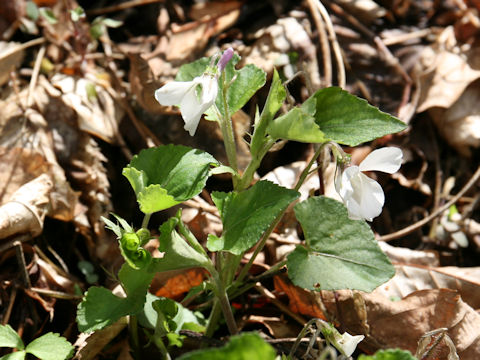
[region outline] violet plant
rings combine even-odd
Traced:
[[[286,265],[290,279],[295,284],[309,290],[327,290],[350,289],[370,292],[394,275],[394,268],[379,247],[367,222],[380,214],[384,201],[384,195],[380,185],[360,171],[376,170],[394,173],[400,166],[402,155],[398,148],[388,148],[375,151],[358,166],[347,167],[349,160],[340,145],[354,146],[406,129],[404,123],[370,105],[365,101],[337,87],[324,88],[315,92],[302,104],[276,117],[286,98],[286,91],[277,72],[273,74],[268,96],[261,112],[257,109],[250,143],[251,161],[243,172],[238,170],[236,146],[231,116],[243,107],[266,82],[266,72],[252,64],[236,69],[240,58],[230,48],[221,55],[201,59],[181,67],[175,81],[167,84],[155,92],[155,97],[162,105],[178,105],[187,130],[193,137],[202,116],[218,123],[223,135],[228,164],[222,164],[209,154],[201,150],[173,144],[142,150],[122,171],[131,184],[144,218],[140,229],[135,229],[125,220],[117,217],[117,223],[104,218],[106,225],[117,235],[121,252],[126,262],[117,275],[126,295],[120,298],[104,287],[91,287],[78,307],[77,320],[79,329],[84,332],[99,330],[128,315],[133,329],[139,323],[147,330],[165,358],[169,358],[168,346],[181,344],[180,329],[194,329],[212,337],[223,315],[230,334],[239,333],[229,300],[250,288],[247,275],[252,264],[288,207],[299,198],[298,190],[325,147],[330,149],[338,161],[337,189],[344,203],[324,196],[316,196],[295,204],[294,213],[303,229],[306,240],[282,261],[268,270],[273,272]],[[147,226],[151,215],[191,199],[203,190],[209,177],[223,172],[231,172],[233,190],[229,192],[212,192],[211,197],[217,208],[223,224],[222,235],[209,234],[206,244],[201,244],[182,220],[180,211],[160,226],[159,249],[164,255],[160,258],[153,257],[143,247],[151,237]],[[201,266],[208,271],[209,277],[202,289],[211,295],[211,306],[207,320],[170,299],[157,298],[147,292],[155,273]],[[277,142],[283,139],[315,144],[316,153],[306,166],[293,190],[267,181],[254,181],[254,175],[262,160]],[[335,343],[349,342],[349,353],[353,352],[348,336],[334,333]],[[246,265],[241,265],[242,256],[254,246],[255,250]]]

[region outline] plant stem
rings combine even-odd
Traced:
[[[138,320],[136,316],[137,315],[131,315],[129,318],[129,331],[131,339],[133,351],[135,355],[135,359],[140,360],[141,357],[140,352],[140,346],[138,332]]]
[[[208,337],[212,337],[214,333],[216,327],[220,318],[221,310],[220,304],[218,298],[214,298],[214,300],[211,312],[209,317],[205,334]]]
[[[238,333],[238,329],[234,318],[226,290],[223,284],[223,282],[219,274],[215,268],[212,266],[207,269],[210,273],[212,277],[214,284],[214,292],[216,297],[207,327],[207,336],[212,336],[217,323],[218,323],[220,312],[220,308],[223,313],[229,331],[232,335]]]
[[[148,225],[150,218],[152,214],[150,213],[147,214],[146,213],[143,219],[141,227],[147,229],[148,229]]]
[[[272,146],[274,145],[275,141],[271,139],[265,143],[263,148],[256,157],[252,158],[244,172],[242,177],[237,185],[237,189],[235,190],[241,191],[247,188],[250,184],[256,171],[260,165],[263,158]]]
[[[177,225],[178,227],[179,233],[184,236],[187,241],[190,245],[192,247],[198,252],[207,257],[208,257],[207,253],[205,250],[194,235],[189,229],[183,222],[181,219],[180,213],[178,217],[177,215],[178,221]]]
[[[232,120],[229,112],[227,98],[227,92],[228,86],[225,82],[225,75],[226,74],[222,73],[222,79],[224,84],[222,94],[222,99],[224,111],[224,116],[220,116],[220,127],[222,132],[227,158],[230,166],[237,174],[238,172],[237,155],[235,138],[234,133]],[[237,177],[235,174],[233,177],[234,189],[237,181]]]

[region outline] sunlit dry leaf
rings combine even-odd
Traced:
[[[439,38],[438,42],[432,47],[427,47],[421,55],[418,72],[416,74],[420,82],[420,86],[421,92],[417,112],[422,112],[430,108],[435,107],[449,108],[458,99],[469,84],[480,77],[480,71],[474,61],[476,61],[476,56],[474,52],[464,54],[454,53],[452,43],[456,46],[452,27],[447,27]]]
[[[308,22],[306,18],[285,17],[278,19],[277,23],[265,28],[260,29],[254,34],[255,42],[252,46],[248,47],[241,51],[243,57],[241,63],[244,64],[253,63],[271,75],[274,67],[283,69],[284,74],[288,78],[293,76],[297,70],[297,64],[292,64],[287,54],[293,52],[298,53],[302,62],[304,61],[305,69],[305,75],[308,76],[313,88],[317,90],[320,86],[320,77],[318,71],[318,66],[315,47],[306,30]]]
[[[33,236],[37,236],[42,232],[43,226],[43,221],[45,216],[49,210],[49,195],[53,188],[53,184],[50,178],[46,173],[20,187],[10,198],[7,202],[0,206],[0,239],[19,233],[29,233]]]
[[[74,345],[76,347],[77,351],[73,359],[80,360],[87,360],[96,359],[98,355],[110,341],[116,337],[127,325],[127,320],[125,316],[113,324],[101,330],[96,331],[92,333],[81,333],[77,339]]]
[[[433,119],[439,131],[449,144],[466,157],[471,155],[470,147],[479,148],[480,146],[480,81],[475,81],[467,87],[457,100],[448,108],[438,107],[429,109],[429,113]]]
[[[285,338],[297,338],[299,331],[299,327],[293,323],[284,319],[277,317],[273,317],[254,315],[250,315],[246,321],[246,324],[261,324],[267,328],[271,336],[276,339]]]
[[[386,9],[382,7],[372,0],[339,0],[338,3],[356,17],[357,17],[365,24],[369,24],[378,19],[386,15],[387,13]]]
[[[6,42],[0,41],[0,87],[7,82],[10,76],[10,72],[20,65],[23,59],[24,53],[23,49],[17,43],[11,42]]]
[[[163,273],[158,273],[153,280],[150,291],[159,297],[167,297],[176,300],[180,300],[182,296],[192,288],[201,284],[205,280],[207,273],[203,268],[194,268],[192,269]]]
[[[100,138],[107,142],[114,143],[118,132],[118,124],[124,112],[117,106],[106,88],[100,85],[98,81],[74,77],[61,74],[57,74],[52,77],[51,82],[53,85],[62,91],[61,97],[65,104],[71,107],[76,112],[78,121],[78,127],[82,130]]]
[[[389,258],[392,262],[399,263],[406,265],[409,264],[414,264],[426,266],[430,266],[434,267],[440,265],[438,254],[433,251],[414,250],[407,248],[398,247],[390,245],[386,242],[380,241],[379,245],[382,250]]]

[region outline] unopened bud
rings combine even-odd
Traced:
[[[225,69],[225,68],[228,63],[232,58],[234,53],[234,51],[231,47],[226,50],[225,50],[220,59],[218,62],[217,67],[220,73],[221,72]]]

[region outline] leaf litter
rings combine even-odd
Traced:
[[[474,174],[479,161],[478,89],[479,67],[475,62],[478,46],[474,40],[480,29],[476,12],[478,4],[453,0],[439,3],[406,1],[399,6],[373,1],[325,1],[337,38],[331,49],[322,40],[322,22],[309,5],[286,1],[278,4],[229,1],[200,3],[193,5],[138,2],[127,11],[114,2],[113,9],[84,5],[88,17],[73,23],[63,1],[35,2],[40,6],[48,6],[59,21],[28,15],[27,1],[0,4],[0,27],[4,36],[0,48],[0,166],[2,177],[0,204],[0,265],[3,274],[27,273],[32,284],[25,284],[20,276],[1,275],[1,323],[12,323],[28,343],[48,319],[46,327],[62,333],[78,346],[76,358],[93,358],[103,352],[128,358],[128,346],[118,324],[107,328],[108,336],[97,332],[89,337],[78,333],[72,317],[62,321],[59,297],[64,296],[74,312],[77,290],[88,286],[76,263],[90,260],[102,283],[113,285],[112,274],[122,261],[113,238],[105,230],[100,218],[113,210],[128,213],[133,205],[131,198],[117,197],[125,187],[116,175],[145,142],[140,131],[149,131],[165,143],[177,143],[203,148],[223,162],[221,136],[210,122],[201,121],[198,138],[185,137],[177,110],[159,106],[149,94],[174,77],[180,65],[232,45],[246,63],[256,63],[271,76],[274,66],[292,81],[287,85],[290,99],[304,100],[312,90],[340,80],[334,69],[342,59],[334,57],[335,44],[344,51],[343,61],[347,70],[346,88],[410,123],[407,133],[377,140],[363,149],[367,153],[386,143],[411,151],[398,175],[378,177],[389,199],[383,215],[371,225],[380,239],[432,214],[457,193]],[[438,236],[441,219],[430,221],[410,233],[397,236],[386,252],[396,266],[396,276],[370,294],[345,291],[313,293],[300,289],[277,277],[263,284],[276,301],[258,302],[259,309],[272,315],[261,318],[253,307],[240,306],[248,324],[263,325],[272,337],[291,335],[290,320],[297,314],[331,320],[338,328],[367,336],[360,349],[369,354],[380,348],[399,348],[426,353],[417,342],[425,335],[431,342],[432,330],[443,329],[455,346],[446,345],[437,359],[450,359],[454,350],[462,360],[480,357],[479,340],[478,258],[478,179],[455,204],[461,218],[460,228],[466,235],[466,249]],[[259,175],[278,182],[294,182],[313,150],[294,144],[287,144],[269,155]],[[184,220],[201,240],[207,233],[220,233],[221,222],[208,196],[201,195],[185,205]],[[304,239],[300,228],[287,216],[268,241],[261,266],[268,266],[281,259]],[[202,281],[201,271],[185,272],[159,281],[158,294],[179,299]],[[302,197],[333,188],[334,169],[331,161],[320,165],[301,190]],[[124,20],[124,25],[97,38],[90,31],[95,11]],[[239,146],[246,146],[242,136],[256,114],[247,104],[234,118]],[[211,187],[224,190],[229,178],[214,176]],[[130,29],[131,23],[149,14],[143,28]],[[457,180],[451,191],[441,192],[449,176]],[[23,265],[13,250],[21,248],[29,261]],[[19,308],[30,298],[35,306],[25,312]],[[76,237],[75,249],[65,250],[71,237]],[[347,149],[354,156],[366,156],[358,149]],[[57,222],[70,225],[51,231]],[[107,350],[107,342],[117,346]]]

